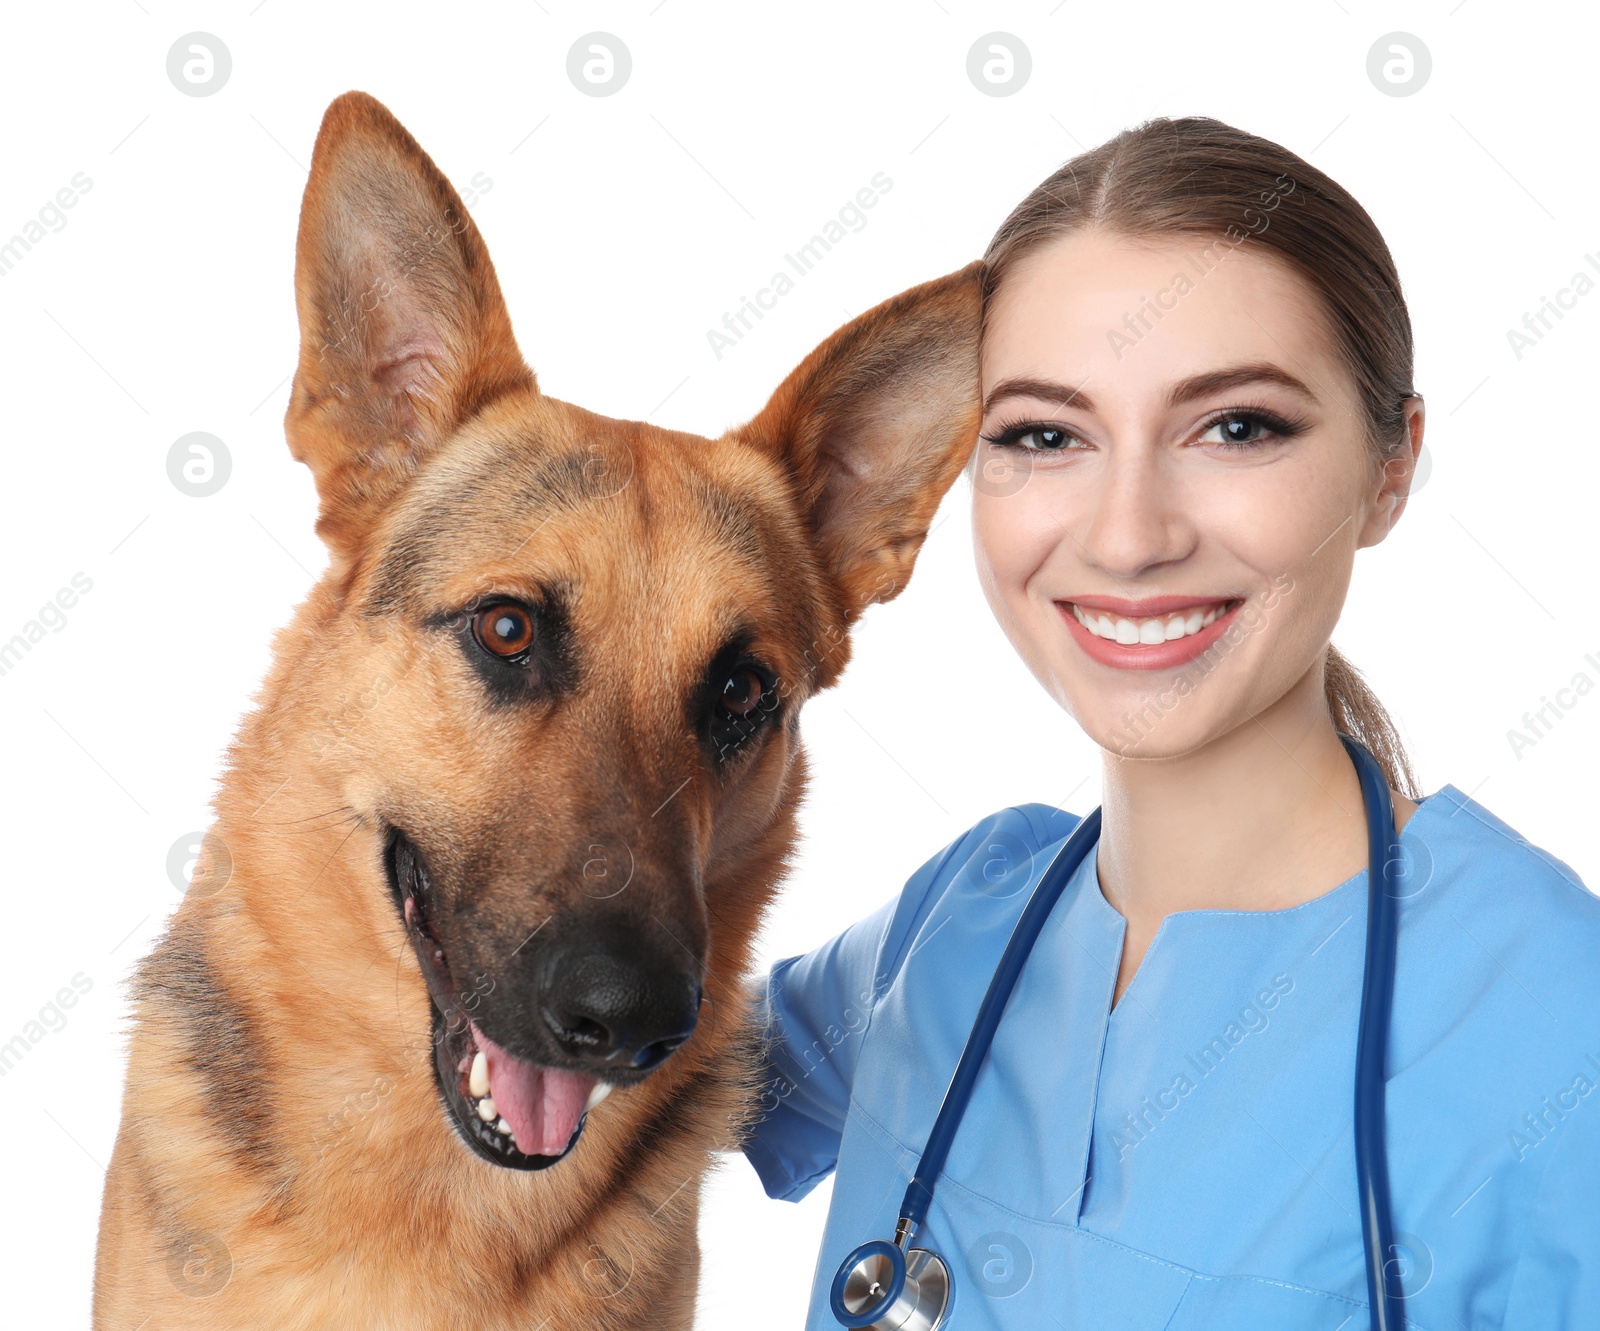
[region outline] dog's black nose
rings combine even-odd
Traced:
[[[657,954],[637,939],[579,937],[560,948],[547,967],[541,1005],[542,1016],[560,1048],[571,1057],[602,1068],[627,1067],[641,1072],[653,1069],[689,1038],[696,1026],[701,997],[699,978],[668,956]]]

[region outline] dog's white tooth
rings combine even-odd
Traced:
[[[477,1111],[481,1119],[486,1122],[491,1123],[499,1116],[498,1111],[491,1098],[483,1098],[478,1102]]]
[[[586,1113],[592,1110],[598,1105],[611,1093],[613,1086],[605,1082],[597,1082],[590,1094],[585,1106]]]
[[[503,1135],[510,1135],[512,1131],[511,1126],[505,1118],[501,1117],[495,1125],[496,1130]]]
[[[490,1086],[486,1055],[481,1049],[472,1056],[469,1079],[470,1092],[475,1097],[481,1097],[489,1094]]]

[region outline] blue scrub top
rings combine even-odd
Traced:
[[[952,1329],[1065,1327],[1068,1331],[1358,1331],[1368,1325],[1352,1134],[1353,1079],[1366,917],[1366,871],[1305,904],[1273,911],[1192,910],[1167,915],[1121,1001],[1110,1007],[1126,923],[1102,896],[1091,852],[1059,899],[1011,999],[915,1246],[933,1247],[953,1268]],[[1571,871],[1451,785],[1424,800],[1404,828],[1398,956],[1388,1060],[1387,1141],[1397,1248],[1391,1268],[1407,1294],[1408,1326],[1426,1331],[1600,1327],[1600,902]],[[1031,888],[1079,818],[1039,803],[990,815],[921,867],[895,899],[814,951],[774,965],[760,1003],[770,1034],[764,1116],[744,1148],[770,1196],[796,1200],[837,1170],[806,1327],[835,1328],[826,1295],[839,1261],[862,1240],[891,1237],[900,1202],[997,961]]]

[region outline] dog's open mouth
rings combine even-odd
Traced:
[[[414,844],[396,828],[391,832],[385,856],[389,879],[431,996],[431,1027],[436,1077],[443,1099],[462,1139],[479,1155],[500,1166],[536,1171],[553,1165],[570,1153],[582,1132],[586,1114],[608,1094],[612,1086],[589,1075],[540,1064],[514,1056],[486,1036],[470,1018],[481,995],[462,992],[452,975],[443,949],[429,931],[427,910],[433,899],[428,872]]]

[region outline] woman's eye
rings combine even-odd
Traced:
[[[1077,437],[1059,427],[1034,423],[1026,423],[1004,428],[993,436],[982,436],[986,441],[997,447],[1017,447],[1029,451],[1067,451]]]
[[[515,658],[525,652],[532,644],[534,633],[533,617],[525,607],[511,603],[497,603],[478,610],[474,616],[472,626],[475,639],[484,650],[501,659]]]
[[[1201,436],[1199,442],[1206,443],[1216,443],[1234,447],[1245,446],[1259,441],[1265,430],[1264,424],[1258,417],[1230,416],[1214,422]]]
[[[1217,414],[1204,426],[1197,443],[1218,445],[1227,450],[1253,450],[1268,443],[1287,441],[1307,428],[1304,420],[1289,420],[1264,411],[1238,409]]]

